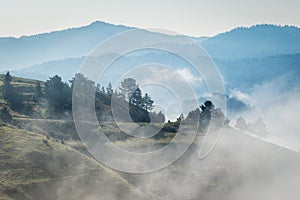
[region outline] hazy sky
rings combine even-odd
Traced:
[[[238,26],[249,26],[254,24],[263,23],[284,24],[300,26],[300,0],[84,0],[25,0],[0,0],[0,36],[13,36],[28,35],[43,32],[47,32],[55,30],[86,25],[96,20],[104,21],[116,24],[121,24],[143,28],[153,28],[168,29],[183,34],[197,36],[212,35],[229,30]]]

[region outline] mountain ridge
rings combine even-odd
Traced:
[[[87,56],[97,45],[112,36],[127,30],[138,29],[134,27],[129,27],[122,25],[115,25],[100,21],[96,21],[86,26],[71,28],[28,36],[23,36],[19,38],[11,37],[4,37],[0,38],[0,67],[4,70],[8,70],[13,68],[18,69],[49,61],[75,57]],[[228,59],[263,57],[275,55],[300,53],[300,28],[293,26],[283,26],[262,24],[249,27],[242,27],[218,34],[212,37],[195,37],[180,35],[176,37],[189,37],[199,43],[208,53],[211,57],[215,58]],[[163,34],[159,33],[152,32],[155,34]]]

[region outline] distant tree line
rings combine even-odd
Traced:
[[[266,127],[266,125],[264,121],[260,118],[256,119],[255,121],[251,123],[247,123],[245,119],[241,116],[242,117],[237,118],[236,122],[235,127],[241,130],[242,131],[246,131],[258,136],[258,137],[265,138],[269,135],[269,133]]]
[[[212,128],[224,126],[229,126],[229,119],[226,118],[224,114],[220,108],[215,108],[215,105],[211,102],[213,101],[206,100],[203,105],[201,105],[197,108],[189,113],[186,118],[185,120],[188,121],[195,120],[195,119],[199,120],[199,128],[200,132],[206,132],[210,124],[211,126],[212,124]]]

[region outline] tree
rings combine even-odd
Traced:
[[[151,119],[151,122],[154,123],[164,123],[165,121],[165,116],[160,110],[159,113],[154,112],[150,112],[149,115]]]
[[[35,95],[37,99],[41,98],[43,95],[41,87],[39,80],[36,85],[35,91]]]
[[[107,94],[107,95],[112,96],[113,95],[113,91],[112,84],[109,82],[106,88]]]
[[[104,94],[105,94],[105,89],[102,85],[101,89],[101,93]]]
[[[136,84],[136,80],[135,80],[132,78],[129,78],[125,79],[125,80],[121,82],[121,87],[119,88],[120,92],[124,97],[125,95],[125,100],[126,98],[129,102],[130,97],[132,96],[134,91],[138,88],[138,85]]]
[[[157,114],[157,118],[158,122],[162,123],[165,122],[165,116],[161,111]]]
[[[1,109],[0,114],[0,119],[4,122],[10,122],[12,120],[12,116],[10,115],[9,110],[5,107]]]
[[[11,105],[12,109],[17,110],[15,111],[20,111],[22,110],[24,106],[23,101],[23,95],[16,92],[15,89],[16,88],[13,88],[11,84],[12,78],[9,72],[7,72],[4,78],[3,83],[3,98]]]
[[[12,88],[11,84],[12,78],[9,72],[9,70],[5,75],[3,82],[3,97],[6,101],[7,100],[10,98]]]
[[[248,126],[244,118],[242,116],[240,117],[236,120],[236,122],[235,127],[243,131],[246,130],[248,130]]]
[[[100,94],[101,92],[101,88],[100,84],[97,84],[96,87],[96,93]]]
[[[54,76],[49,78],[46,83],[45,88],[45,95],[48,101],[49,110],[50,114],[57,114],[62,113],[65,109],[70,109],[72,94],[71,88],[66,83],[62,82],[62,78],[57,75]]]
[[[196,108],[196,109],[188,113],[187,118],[186,116],[186,120],[199,120],[200,113],[200,109],[198,108]]]
[[[263,118],[259,118],[252,124],[251,125],[251,131],[258,136],[264,138],[266,138],[269,133],[267,130],[265,122],[261,119]]]
[[[210,122],[211,118],[211,114],[213,109],[214,109],[214,106],[212,102],[210,101],[205,101],[203,106],[202,104],[200,107],[201,109],[200,118],[200,122],[201,122],[206,125]]]
[[[132,93],[132,94],[129,100],[129,103],[136,106],[140,108],[143,108],[143,102],[142,93],[139,87]]]
[[[153,101],[148,93],[146,93],[143,98],[142,100],[143,100],[142,106],[144,110],[145,109],[147,111],[151,111],[154,107],[153,105],[154,101]]]
[[[182,122],[180,121],[184,120],[184,116],[182,112],[178,118],[177,117],[177,122]]]
[[[220,127],[224,125],[227,127],[229,126],[229,124],[230,120],[225,117],[225,115],[221,109],[222,108],[215,108],[213,109],[212,109],[211,113],[211,117],[215,127]]]

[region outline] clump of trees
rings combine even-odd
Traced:
[[[215,106],[212,102],[212,101],[207,100],[209,101],[205,101],[204,104],[199,106],[200,107],[190,112],[189,113],[186,118],[186,121],[199,120],[199,131],[202,132],[206,132],[209,125],[212,125],[213,127],[228,126],[229,126],[229,121],[225,116],[221,109],[219,108],[215,108]]]
[[[129,103],[129,107],[131,116],[135,122],[150,122],[151,120],[154,122],[165,122],[165,117],[162,112],[157,113],[152,111],[154,107],[154,102],[148,93],[143,94],[139,86],[133,78],[128,78],[122,81],[119,91],[114,91],[111,83],[108,83],[106,87],[100,85],[88,79],[81,74],[76,74],[74,78],[68,82],[64,82],[60,76],[56,75],[48,79],[43,88],[38,80],[35,87],[33,90],[33,94],[30,99],[31,103],[25,99],[23,93],[17,90],[19,88],[12,86],[12,77],[8,71],[3,78],[2,95],[3,97],[9,105],[11,109],[19,113],[26,114],[32,114],[34,102],[41,107],[42,110],[46,104],[48,117],[52,118],[71,117],[72,105],[72,96],[75,80],[80,86],[84,90],[96,90],[95,99],[95,105],[96,111],[99,117],[104,111],[111,115],[111,111],[107,111],[107,107],[111,104],[112,95],[115,95],[121,101]],[[41,114],[35,113],[33,114],[38,116]]]
[[[11,81],[12,83],[12,78],[9,72],[7,72],[4,77],[3,82],[3,84],[2,89],[3,87],[3,92],[2,94],[4,99],[5,99],[12,109],[18,112],[24,113],[24,111],[28,111],[27,110],[23,102],[24,97],[23,96],[23,95],[16,91],[16,89],[12,86]]]
[[[69,111],[71,110],[72,100],[72,92],[71,88],[66,82],[62,82],[62,78],[57,75],[56,75],[52,77],[50,77],[47,81],[45,85],[45,96],[47,100],[48,104],[48,111],[50,115],[54,115],[61,114],[65,111]]]
[[[258,136],[258,137],[265,138],[269,135],[269,133],[266,127],[266,125],[262,119],[263,118],[259,118],[257,119],[253,122],[247,123],[245,119],[241,116],[236,121],[235,127],[241,130],[242,131],[247,131],[254,134]]]
[[[103,115],[103,112],[106,112],[106,118],[107,114],[111,115],[111,111],[104,110],[102,104],[110,106],[111,102],[112,95],[114,95],[122,101],[129,103],[129,108],[131,116],[134,122],[150,122],[151,119],[157,122],[161,122],[165,120],[164,116],[160,111],[159,113],[151,112],[154,107],[154,102],[151,97],[148,93],[143,94],[139,86],[134,79],[128,78],[121,82],[121,86],[119,89],[120,93],[116,90],[114,91],[111,82],[105,87],[95,83],[94,81],[88,79],[81,74],[76,74],[74,78],[67,83],[62,81],[61,77],[57,76],[50,77],[47,81],[45,85],[45,93],[42,92],[40,85],[36,86],[36,95],[38,99],[45,97],[48,104],[48,110],[49,116],[69,116],[72,109],[72,94],[75,82],[75,80],[81,90],[85,91],[90,90],[96,91],[95,98],[95,104],[96,111],[98,116]],[[77,93],[74,95],[83,95]]]
[[[154,102],[151,98],[151,96],[147,93],[144,94],[146,95],[143,95],[141,90],[139,87],[139,86],[133,78],[128,78],[121,82],[121,87],[119,88],[120,92],[119,94],[118,92],[118,96],[128,101],[130,105],[132,105],[136,106],[141,109],[146,110],[147,112],[152,110],[154,107]]]

